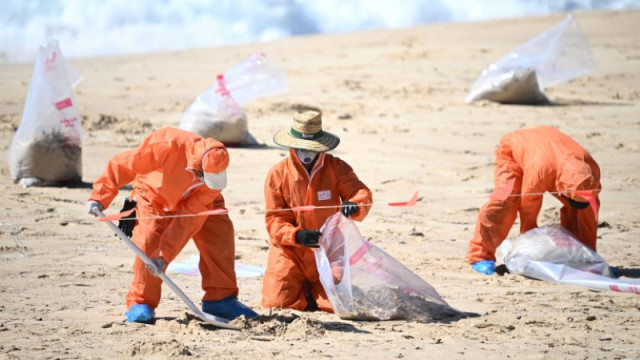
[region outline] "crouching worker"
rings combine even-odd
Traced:
[[[495,251],[507,236],[518,214],[520,219],[520,234],[537,227],[537,217],[541,209],[544,192],[550,192],[564,205],[560,210],[560,221],[562,226],[568,230],[581,242],[596,251],[597,213],[599,208],[600,174],[599,166],[587,151],[567,135],[552,127],[542,126],[537,128],[517,130],[506,134],[501,140],[496,151],[494,188],[498,189],[510,183],[514,183],[510,197],[503,201],[490,199],[479,211],[474,235],[470,242],[467,259],[475,271],[492,276],[495,270]]]
[[[317,309],[332,312],[332,307],[320,282],[312,249],[319,247],[320,228],[328,217],[340,210],[344,216],[360,221],[364,219],[369,209],[372,199],[371,191],[360,181],[350,166],[338,158],[325,153],[336,147],[340,141],[337,136],[322,130],[321,114],[316,111],[305,111],[294,114],[293,126],[275,134],[274,143],[289,148],[289,156],[271,168],[265,181],[266,226],[270,236],[270,246],[262,290],[262,306],[269,308],[292,308],[300,311]],[[301,206],[318,206],[315,210],[298,212],[289,209]]]
[[[110,160],[104,173],[93,183],[93,190],[87,204],[88,213],[94,214],[109,206],[118,193],[119,188],[132,182],[136,201],[137,224],[133,229],[133,241],[163,272],[192,237],[200,253],[199,269],[202,275],[202,287],[204,291],[202,311],[231,320],[241,315],[252,317],[257,314],[237,300],[238,290],[234,267],[234,230],[232,222],[227,215],[200,216],[182,216],[209,210],[226,208],[221,191],[226,187],[226,172],[229,162],[229,156],[223,144],[215,140],[201,137],[193,133],[173,128],[164,128],[149,135],[139,147],[116,155]],[[126,297],[128,310],[126,315],[129,322],[151,322],[161,297],[161,280],[148,269],[140,258],[136,256],[133,266],[134,277]]]

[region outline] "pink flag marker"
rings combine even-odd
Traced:
[[[595,216],[596,221],[598,221],[598,207],[596,199],[594,195],[594,191],[592,190],[579,190],[575,191],[575,193],[580,196],[584,198],[588,201]]]
[[[490,196],[489,196],[492,200],[501,201],[505,201],[511,194],[513,190],[515,183],[516,178],[512,178],[508,180],[508,181],[505,185],[494,189]]]
[[[127,211],[111,215],[107,215],[102,217],[97,220],[102,221],[109,221],[120,220],[123,218],[127,217],[132,214],[135,210],[135,208],[134,208]]]
[[[388,203],[389,206],[398,207],[411,207],[416,205],[418,197],[418,191],[416,191],[413,195],[409,201],[403,202],[392,202]]]

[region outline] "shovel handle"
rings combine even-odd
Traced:
[[[228,324],[229,320],[219,317],[214,316],[210,314],[206,314],[199,309],[189,298],[161,269],[158,269],[159,276],[170,288],[177,295],[184,301],[191,311],[192,311],[202,320],[218,327],[236,330],[240,330],[240,328],[236,326]],[[123,240],[146,265],[157,268],[155,264],[151,260],[120,228],[110,221],[104,221],[116,234],[119,237]],[[105,215],[102,211],[98,210],[98,217],[104,217]]]

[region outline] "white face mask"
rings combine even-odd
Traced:
[[[307,165],[314,161],[318,154],[318,153],[306,150],[295,149],[295,152],[298,158],[303,164],[307,164]]]
[[[221,190],[225,188],[227,184],[227,177],[226,170],[218,173],[209,173],[205,172],[202,179],[206,186],[214,190]]]

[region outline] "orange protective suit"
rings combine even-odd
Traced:
[[[234,229],[230,218],[226,215],[179,217],[163,217],[174,215],[186,215],[214,209],[224,209],[225,205],[220,191],[208,188],[195,174],[201,171],[220,172],[228,167],[228,155],[222,143],[212,139],[203,138],[193,133],[174,128],[164,128],[149,135],[139,147],[116,155],[109,162],[105,171],[93,184],[93,191],[89,199],[100,202],[106,209],[116,196],[120,187],[133,182],[138,223],[134,229],[132,239],[148,257],[163,257],[168,264],[178,255],[189,239],[193,238],[200,253],[199,269],[202,275],[202,287],[205,292],[203,300],[218,300],[238,293],[234,267]],[[141,259],[136,257],[133,266],[134,277],[126,297],[127,307],[137,304],[147,304],[153,309],[157,308],[161,295],[161,280],[150,273]],[[209,150],[218,148],[224,150],[208,157],[203,170],[202,165],[205,154],[214,154]],[[159,216],[163,218],[148,218]]]
[[[576,209],[570,205],[567,196],[579,202],[588,201],[575,194],[575,191],[601,189],[599,166],[586,150],[567,135],[552,127],[542,126],[537,128],[517,130],[509,133],[502,138],[496,151],[494,188],[498,189],[515,179],[512,195],[504,201],[490,200],[481,208],[478,217],[474,236],[471,240],[466,259],[471,263],[483,260],[495,260],[495,250],[507,236],[519,213],[520,219],[520,234],[537,227],[537,217],[541,208],[544,192],[550,192],[563,203],[560,213],[561,225],[570,231],[584,244],[596,251],[597,218],[591,206],[581,209]],[[595,199],[599,209],[598,191],[594,191]]]
[[[265,184],[266,216],[266,224],[271,241],[266,272],[263,280],[262,295],[262,303],[263,307],[292,308],[298,310],[306,310],[308,303],[305,295],[310,294],[320,310],[332,312],[332,307],[320,282],[312,249],[296,243],[295,234],[300,229],[319,229],[328,217],[334,214],[340,208],[325,208],[300,212],[276,210],[308,205],[321,206],[338,206],[346,200],[360,204],[372,204],[372,192],[361,182],[348,164],[338,158],[326,153],[320,153],[309,175],[297,157],[293,149],[290,149],[290,156],[275,165],[268,173]],[[359,206],[359,210],[350,218],[360,221],[365,218],[369,210],[369,206]]]

